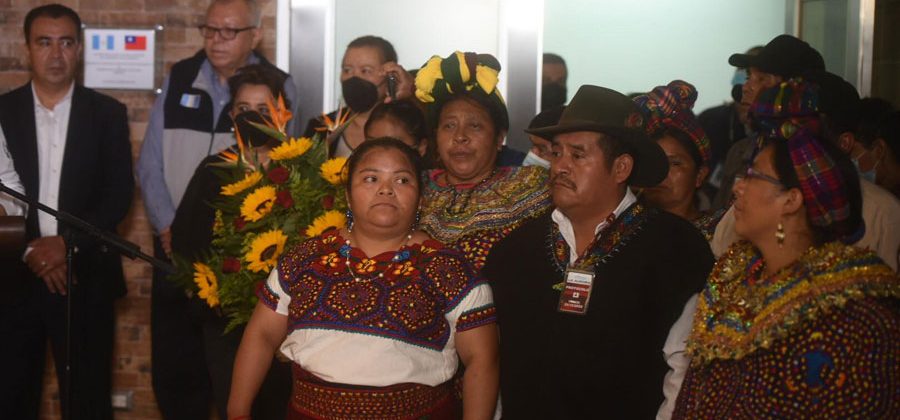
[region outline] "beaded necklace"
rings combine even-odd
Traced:
[[[359,274],[354,272],[351,266],[351,250],[352,248],[349,236],[352,232],[348,231],[348,237],[338,252],[344,257],[346,269],[355,282],[360,282],[364,280],[368,281],[373,279],[376,277],[380,279],[384,277],[384,272],[389,271],[394,264],[401,263],[409,259],[410,255],[409,251],[404,249],[411,239],[412,237],[412,233],[407,234],[400,246],[391,259],[389,264],[382,270],[378,271],[377,275],[366,278],[363,278],[357,275]],[[373,259],[373,264],[377,263]]]

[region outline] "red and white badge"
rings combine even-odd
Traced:
[[[594,273],[589,271],[580,270],[569,268],[565,274],[565,283],[561,293],[557,311],[582,315],[584,315],[587,311],[594,279]]]

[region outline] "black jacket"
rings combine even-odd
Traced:
[[[60,177],[58,208],[109,232],[115,232],[118,224],[124,219],[131,205],[134,187],[131,147],[126,107],[115,99],[76,84],[73,91],[66,143]],[[6,137],[9,151],[29,199],[37,201],[40,186],[38,154],[33,91],[29,83],[0,97],[0,121]],[[79,284],[92,286],[84,288],[99,297],[117,297],[125,294],[125,286],[120,255],[113,251],[108,251],[91,238],[74,231],[71,239],[78,247],[74,265]],[[40,237],[36,206],[30,205],[26,220],[28,239]],[[59,234],[64,233],[65,224],[59,223]]]
[[[493,248],[483,271],[493,287],[500,329],[501,390],[504,419],[552,418],[557,419],[621,418],[653,418],[663,398],[662,385],[667,366],[663,359],[662,349],[670,329],[679,316],[688,298],[702,289],[714,259],[706,241],[690,223],[670,214],[648,209],[641,228],[605,261],[594,265],[595,278],[587,313],[580,315],[557,312],[560,293],[551,287],[564,279],[552,259],[548,239],[552,222],[550,212],[521,226]],[[605,233],[624,220],[621,215]]]

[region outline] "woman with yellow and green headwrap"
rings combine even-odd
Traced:
[[[440,241],[457,247],[478,270],[482,267],[492,246],[523,222],[541,214],[549,208],[550,199],[546,183],[548,172],[540,167],[499,167],[497,161],[509,124],[506,105],[497,87],[500,65],[496,58],[487,54],[465,53],[457,51],[444,58],[435,56],[428,60],[416,75],[416,97],[425,104],[426,115],[433,130],[431,149],[438,167],[427,174],[421,220],[421,228]]]

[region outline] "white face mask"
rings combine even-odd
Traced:
[[[549,169],[550,165],[550,162],[542,158],[533,152],[530,149],[522,163],[522,166],[539,166],[544,168]]]

